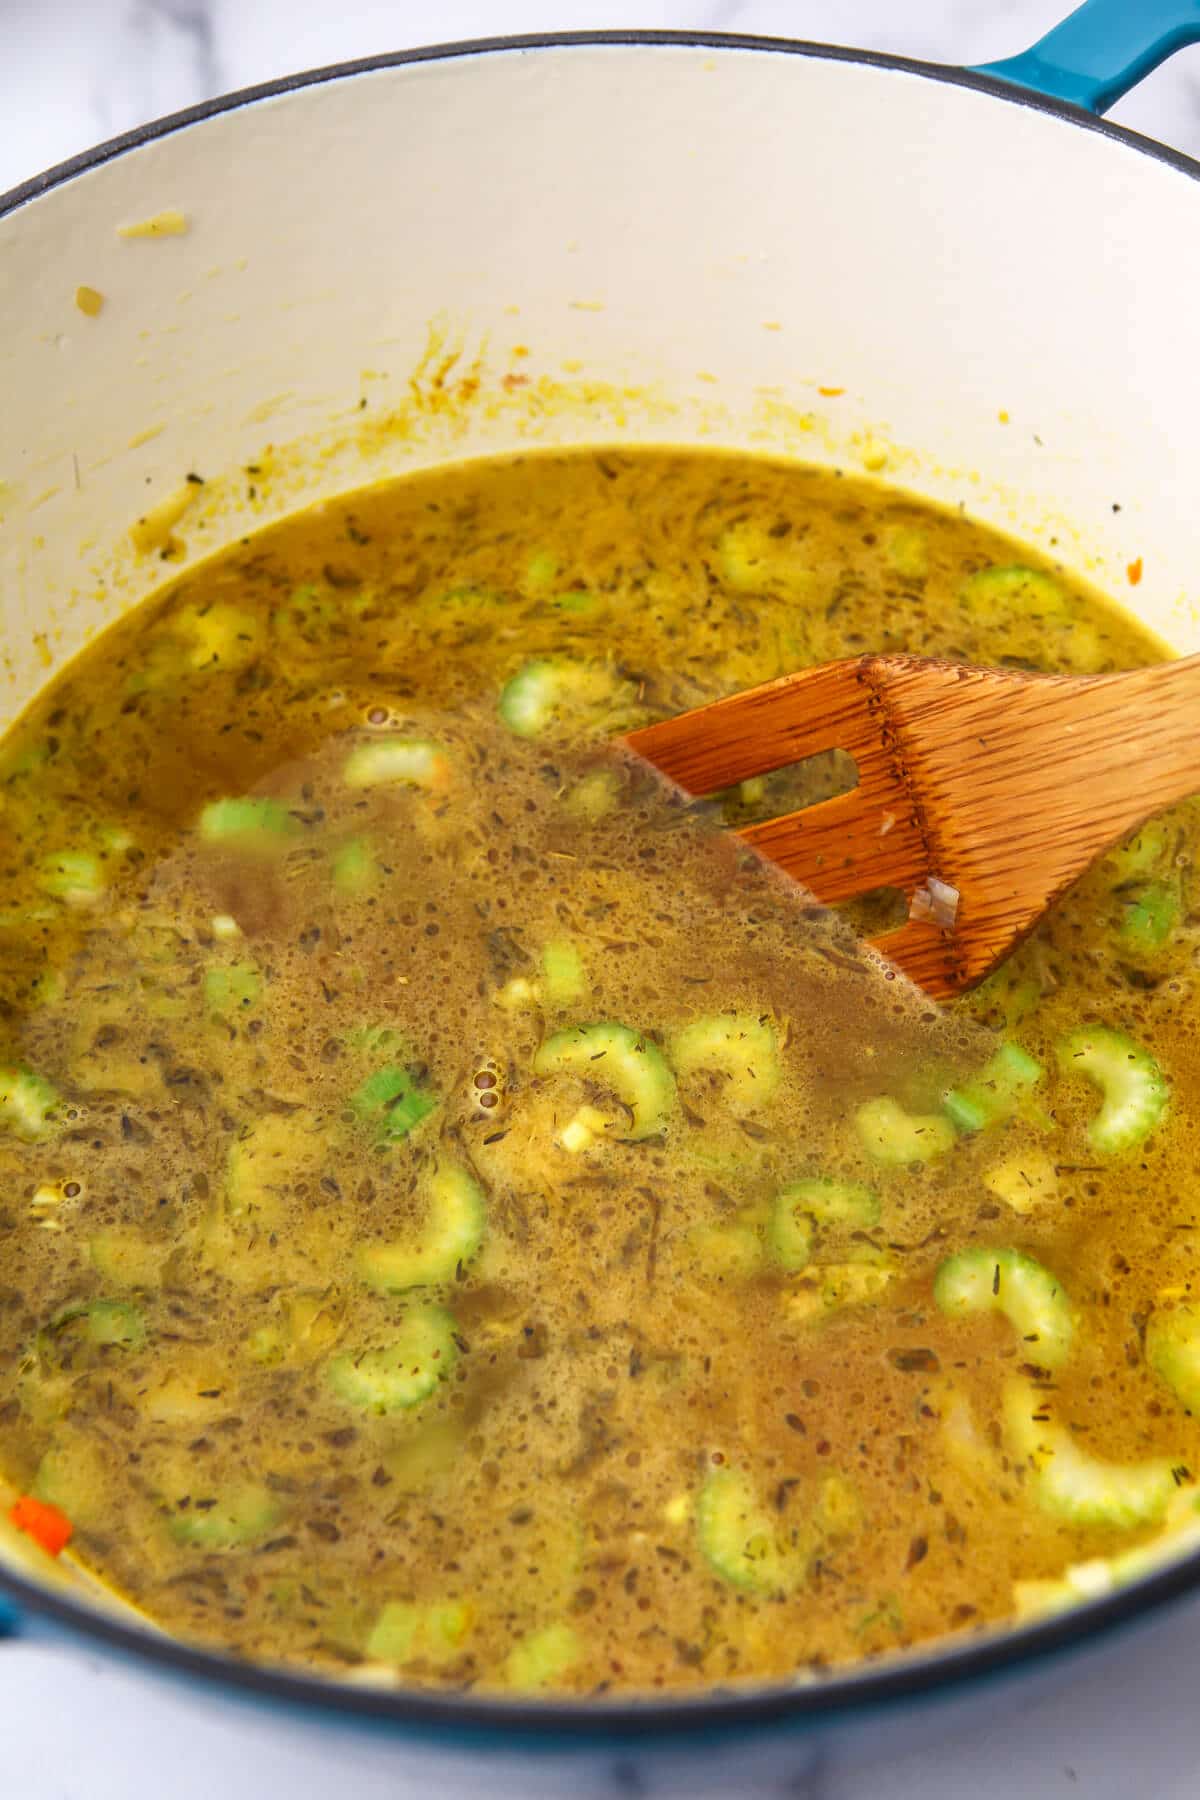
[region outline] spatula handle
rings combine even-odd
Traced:
[[[1083,769],[1104,805],[1116,805],[1123,795],[1140,818],[1200,790],[1200,654],[1176,661],[1105,677],[1080,686],[1079,720],[1066,713],[1062,746],[1064,777],[1074,766]]]
[[[941,812],[929,821],[934,866],[975,882],[993,908],[1031,906],[1033,917],[1103,849],[1171,802],[1200,791],[1200,655],[1175,662],[1094,678],[1031,675],[1023,679],[991,670],[947,671],[933,679],[900,668],[891,679],[892,702],[903,714],[904,757],[924,793],[941,796]]]

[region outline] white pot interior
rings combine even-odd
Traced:
[[[175,530],[187,562],[306,501],[434,460],[524,446],[627,438],[737,445],[864,468],[1019,533],[1131,604],[1182,649],[1200,641],[1190,582],[1191,455],[1200,379],[1193,348],[1200,259],[1192,179],[1178,168],[1037,109],[891,67],[768,51],[602,44],[470,53],[334,79],[222,112],[144,143],[18,206],[0,221],[0,382],[5,396],[0,499],[7,715],[93,633],[170,572],[155,553],[137,554],[127,527],[197,473],[205,478]],[[186,215],[186,235],[124,239],[117,229],[170,208]],[[98,318],[76,310],[81,283],[105,296]],[[1125,570],[1141,556],[1146,579],[1134,590]]]

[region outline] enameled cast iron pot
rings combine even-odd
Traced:
[[[170,571],[132,547],[127,526],[164,501],[190,561],[308,500],[449,456],[603,439],[728,444],[873,471],[1023,535],[1122,597],[1181,651],[1200,648],[1194,520],[1200,463],[1200,166],[1095,117],[1171,49],[1200,38],[1200,0],[1092,0],[1029,54],[980,72],[772,40],[631,32],[456,45],[323,70],[208,104],[100,147],[0,200],[0,717],[11,716],[80,645]],[[883,1740],[1003,1694],[1200,1584],[1200,1556],[1065,1618],[803,1685],[666,1701],[531,1702],[388,1691],[245,1667],[168,1641],[91,1604],[7,1542],[0,1570],[0,1620],[7,1632],[81,1640],[230,1697],[293,1710],[289,1728],[382,1733],[407,1773],[456,1792],[586,1790],[602,1764],[619,1786],[634,1748],[654,1790],[776,1788],[816,1732]],[[176,210],[186,234],[122,237],[118,228]],[[76,309],[80,284],[105,296],[97,318]]]

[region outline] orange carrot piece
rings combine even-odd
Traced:
[[[44,1550],[53,1557],[61,1554],[73,1535],[73,1526],[69,1518],[56,1507],[29,1495],[23,1495],[11,1508],[7,1517],[16,1528],[32,1538]]]

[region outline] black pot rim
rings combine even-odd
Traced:
[[[1096,1640],[1200,1588],[1200,1550],[1098,1600],[1029,1625],[951,1641],[929,1653],[911,1653],[861,1664],[847,1671],[761,1687],[715,1690],[661,1700],[640,1697],[559,1702],[360,1686],[275,1667],[244,1663],[120,1621],[0,1565],[0,1591],[41,1636],[45,1626],[61,1626],[82,1638],[248,1700],[268,1700],[308,1717],[405,1728],[408,1735],[462,1750],[591,1752],[686,1739],[694,1744],[772,1724],[802,1729],[908,1703],[945,1698],[972,1682],[1015,1675]],[[407,65],[466,57],[600,46],[766,52],[877,67],[979,91],[1005,103],[1048,113],[1075,127],[1099,134],[1192,177],[1200,179],[1200,162],[1163,144],[1107,122],[1064,100],[1021,89],[988,74],[879,52],[761,36],[698,31],[610,30],[504,36],[421,47],[329,65],[221,95],[116,136],[35,176],[0,196],[0,218],[127,152],[218,115],[315,85]]]

